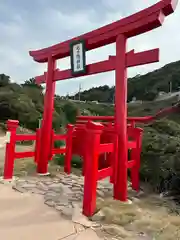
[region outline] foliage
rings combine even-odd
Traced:
[[[0,87],[4,87],[8,85],[9,85],[10,81],[10,77],[4,74],[0,74]]]
[[[82,168],[82,161],[81,157],[80,157],[76,155],[75,154],[72,158],[71,162],[71,166],[75,168]],[[59,165],[64,166],[65,156],[63,155],[58,154],[60,155],[56,155],[54,158],[55,163]]]
[[[36,78],[30,78],[30,79],[25,81],[22,85],[23,87],[27,87],[25,86],[29,87],[36,88],[42,91],[43,89],[44,88],[40,85],[37,85],[35,79]]]
[[[63,106],[63,110],[65,114],[66,118],[69,123],[75,123],[78,110],[78,108],[76,104],[69,102],[68,102]]]
[[[157,131],[151,127],[146,127],[143,140],[142,157],[141,172],[141,179],[149,183],[153,186],[154,190],[159,192],[175,189],[174,181],[180,179],[180,157],[180,137],[172,136],[168,135],[165,131],[162,133]],[[180,126],[179,129],[180,131]]]

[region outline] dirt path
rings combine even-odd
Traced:
[[[5,134],[2,134],[1,130],[0,133],[0,167],[2,167],[4,163],[5,151],[6,138]]]

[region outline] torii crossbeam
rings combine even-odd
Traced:
[[[115,121],[115,125],[118,136],[118,163],[115,183],[114,186],[114,197],[122,201],[127,201],[127,119],[127,67],[135,66],[159,61],[159,49],[155,49],[137,53],[133,51],[126,53],[126,47],[127,39],[152,30],[162,25],[165,17],[173,13],[177,4],[178,0],[162,0],[154,5],[130,16],[80,36],[44,49],[34,51],[30,51],[30,56],[32,56],[34,60],[40,63],[48,62],[48,67],[47,72],[40,76],[36,77],[37,83],[46,83],[46,89],[45,98],[43,119],[41,131],[41,138],[40,157],[38,167],[38,172],[42,174],[46,174],[48,170],[48,159],[50,151],[51,139],[52,121],[55,87],[55,81],[68,79],[75,77],[72,73],[71,69],[62,71],[56,68],[56,60],[70,56],[70,46],[73,41],[84,40],[86,51],[101,47],[112,43],[116,43],[116,56],[110,56],[108,60],[103,61],[87,65],[85,74],[84,72],[76,76],[88,75],[115,70]]]

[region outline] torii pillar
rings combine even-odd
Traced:
[[[47,175],[48,173],[48,164],[50,153],[51,140],[52,132],[52,122],[53,118],[54,102],[55,86],[55,82],[53,81],[54,77],[54,73],[56,68],[56,59],[54,59],[51,55],[48,59],[48,64],[46,78],[46,90],[44,100],[44,108],[42,124],[41,128],[40,135],[41,142],[39,152],[40,150],[40,153],[37,166],[37,172],[41,175]]]
[[[121,199],[121,201],[126,201],[127,197],[127,161],[128,157],[127,146],[127,94],[127,78],[126,55],[126,46],[127,38],[123,35],[119,35],[116,40],[116,53],[115,86],[115,120],[116,118],[115,124],[115,128],[118,136],[118,140],[117,159],[118,159],[116,168],[118,169],[118,173],[116,176],[116,180],[114,184],[114,198],[117,199]]]

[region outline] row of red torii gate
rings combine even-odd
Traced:
[[[127,201],[127,175],[128,169],[131,169],[131,176],[132,188],[139,191],[139,175],[142,135],[143,130],[135,125],[139,122],[144,123],[154,119],[154,117],[141,117],[127,118],[127,68],[159,61],[159,49],[154,49],[142,52],[136,53],[134,51],[126,52],[127,39],[149,31],[150,31],[162,25],[164,18],[173,12],[178,2],[174,0],[163,0],[150,7],[130,16],[75,38],[44,49],[29,52],[36,62],[43,63],[47,62],[47,72],[40,76],[36,77],[37,84],[46,83],[46,90],[44,100],[44,109],[42,125],[34,135],[17,135],[16,130],[18,126],[18,121],[9,120],[7,124],[9,137],[6,149],[6,154],[4,172],[4,179],[12,178],[13,174],[14,161],[16,158],[29,157],[34,157],[37,167],[38,174],[45,175],[48,173],[48,163],[54,154],[65,154],[65,172],[69,174],[71,170],[71,163],[72,155],[76,154],[81,156],[83,161],[84,189],[83,212],[86,216],[92,216],[95,210],[96,204],[96,191],[97,181],[110,176],[110,180],[114,187],[114,199],[123,201]],[[109,117],[96,117],[78,116],[75,125],[68,125],[66,134],[62,135],[55,134],[52,128],[52,123],[54,104],[55,85],[56,81],[69,79],[74,77],[78,77],[115,70],[115,116]],[[110,56],[108,60],[86,65],[86,52],[112,43],[116,44],[116,56]],[[32,140],[36,141],[35,150],[32,152],[15,152],[15,145],[17,141],[25,141]],[[71,69],[63,70],[56,69],[56,64],[57,60],[70,56],[71,64]],[[65,148],[54,148],[54,141],[65,140],[66,144]],[[176,108],[170,108],[158,113],[160,114],[176,110]],[[128,160],[128,151],[130,151],[130,157]]]

